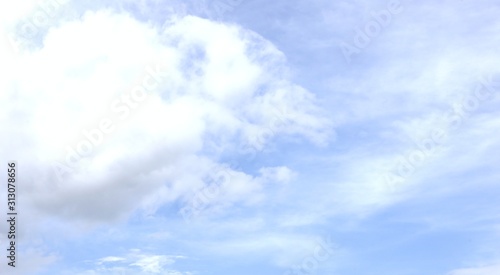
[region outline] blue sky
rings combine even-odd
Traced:
[[[69,0],[25,1],[0,5],[2,37],[0,52],[2,75],[0,82],[0,162],[15,160],[19,163],[19,190],[18,259],[16,269],[8,268],[6,258],[1,256],[2,274],[161,274],[176,275],[215,274],[492,275],[500,273],[499,160],[500,74],[498,67],[500,38],[499,3],[495,1],[322,1],[205,0],[201,1],[123,0],[77,2]],[[7,223],[0,223],[0,243],[6,247]],[[8,190],[1,188],[2,203]]]

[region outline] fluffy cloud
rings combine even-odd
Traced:
[[[1,126],[12,130],[17,139],[1,144],[0,153],[15,159],[32,172],[26,179],[27,200],[40,213],[53,214],[75,220],[107,221],[127,216],[132,210],[173,201],[203,187],[221,153],[237,157],[246,150],[259,151],[277,135],[301,136],[319,145],[327,144],[331,132],[328,120],[324,119],[311,93],[289,81],[284,56],[271,44],[254,33],[236,26],[229,26],[190,16],[170,21],[161,30],[137,21],[126,14],[114,14],[108,11],[87,12],[80,20],[73,20],[49,29],[38,49],[26,51],[19,57],[9,81],[5,83],[2,105]],[[261,191],[252,187],[251,175],[236,170],[239,179],[228,184],[228,199],[259,197]],[[289,180],[290,171],[283,167],[279,171],[265,170],[266,177],[281,181]]]
[[[185,272],[169,269],[177,260],[185,258],[185,257],[177,255],[159,255],[147,254],[139,249],[131,249],[127,254],[121,257],[110,256],[99,259],[93,264],[94,268],[83,271],[66,271],[75,274],[118,274],[158,274],[181,275],[190,275],[190,272]]]

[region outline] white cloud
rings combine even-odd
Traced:
[[[174,263],[174,261],[165,256],[146,256],[142,255],[135,263],[129,264],[132,266],[136,266],[140,267],[142,271],[146,272],[157,273],[161,273],[163,269],[164,266],[167,265]]]
[[[192,273],[187,272],[185,273],[177,270],[169,269],[177,260],[186,258],[184,256],[176,255],[161,255],[145,253],[145,252],[139,249],[130,249],[128,253],[121,257],[111,256],[105,257],[95,261],[95,268],[82,271],[72,271],[70,272],[81,274],[139,274],[169,274],[188,275]]]
[[[112,256],[107,256],[109,257],[105,257],[98,260],[98,264],[100,264],[110,262],[120,262],[125,260],[125,258]]]
[[[254,33],[236,26],[229,26],[190,16],[171,21],[161,32],[124,14],[114,14],[109,11],[88,12],[79,19],[49,29],[39,49],[26,52],[10,70],[14,72],[4,86],[10,104],[2,103],[2,127],[15,129],[16,140],[0,147],[2,155],[17,158],[31,173],[26,180],[27,199],[36,211],[73,220],[108,221],[126,217],[129,212],[141,207],[154,208],[182,197],[201,187],[208,168],[216,163],[217,155],[207,153],[208,145],[214,145],[237,157],[239,145],[246,144],[260,150],[277,134],[300,135],[318,144],[327,144],[331,132],[328,120],[323,117],[311,93],[289,81],[284,57],[274,46]],[[258,190],[263,188],[242,171],[235,171],[235,179],[226,189],[227,200],[234,201],[244,198],[249,201],[259,201]],[[157,88],[149,92],[144,101],[125,97],[142,85],[153,85],[156,80]],[[283,170],[276,175],[276,180],[287,181],[289,172]],[[111,133],[106,134],[100,127],[106,118]],[[90,144],[90,155],[82,156],[85,143]],[[59,182],[54,169],[62,174],[63,182]],[[262,129],[270,130],[263,135]]]
[[[262,168],[258,171],[261,173],[263,177],[272,182],[281,183],[287,183],[294,179],[296,177],[296,173],[287,167],[283,166],[279,166],[281,167],[268,167]]]

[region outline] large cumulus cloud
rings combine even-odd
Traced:
[[[140,22],[124,13],[116,14],[106,11],[88,12],[78,20],[67,21],[48,30],[40,46],[25,51],[11,64],[8,81],[2,82],[1,127],[11,129],[9,142],[1,143],[1,155],[17,159],[24,169],[25,201],[42,213],[67,217],[78,220],[102,221],[124,217],[135,209],[155,209],[165,203],[187,197],[206,184],[204,180],[218,166],[222,165],[221,156],[242,157],[247,150],[260,151],[277,135],[305,138],[318,145],[327,144],[331,136],[330,123],[324,117],[312,93],[293,83],[283,54],[270,43],[256,34],[237,26],[218,23],[192,16],[172,18],[161,28]],[[243,171],[236,171],[239,180],[224,186],[227,196],[250,201],[262,196],[263,186],[273,180],[271,176],[247,174]],[[266,172],[273,167],[262,167]]]

